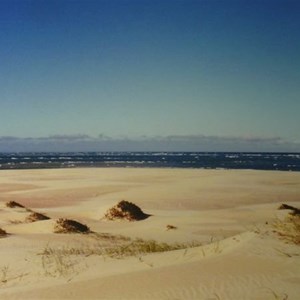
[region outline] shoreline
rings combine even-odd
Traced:
[[[72,167],[68,166],[64,167],[41,167],[27,168],[23,167],[17,168],[1,168],[0,166],[0,172],[4,171],[33,170],[66,170],[71,169],[69,170],[76,169],[159,169],[184,170],[212,170],[235,171],[255,171],[278,172],[287,172],[300,173],[300,170],[289,170],[283,169],[285,170],[277,169],[266,169],[238,168],[224,168],[218,167],[214,168],[204,167],[178,167],[165,166],[167,167],[161,166],[162,167],[156,166],[134,166],[130,165],[118,166],[107,166],[103,165],[97,166],[92,166],[89,165],[85,166],[76,166]]]

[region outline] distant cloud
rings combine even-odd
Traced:
[[[194,135],[173,135],[165,137],[146,138],[145,141],[149,143],[150,141],[154,144],[159,145],[168,149],[179,149],[179,151],[237,151],[261,152],[275,151],[300,152],[300,142],[290,142],[278,137],[265,138],[259,137],[226,137],[216,136]]]
[[[85,134],[78,134],[74,135],[54,135],[47,137],[39,137],[35,138],[31,137],[22,138],[10,136],[4,136],[0,137],[0,152],[51,152],[102,151],[210,151],[255,152],[300,152],[300,143],[296,141],[286,141],[279,137],[264,138],[262,137],[226,137],[198,135],[177,135],[148,137],[146,136],[135,138],[126,137],[114,138],[101,134],[97,137],[92,137]]]
[[[48,137],[44,137],[36,138],[34,139],[41,140],[45,140],[62,141],[77,141],[88,140],[92,138],[88,135],[84,134],[78,134],[76,135],[53,135]],[[29,138],[32,139],[34,138]]]
[[[13,141],[18,140],[18,138],[11,136],[4,136],[0,137],[0,142],[9,142]]]

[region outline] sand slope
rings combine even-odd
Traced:
[[[300,207],[300,174],[286,172],[204,170],[148,169],[65,169],[52,170],[0,171],[0,227],[11,234],[0,239],[0,299],[15,299],[296,299],[300,293],[300,255],[299,246],[287,242],[274,233],[273,222],[286,216],[288,211],[276,210],[281,202]],[[89,250],[103,247],[107,241],[103,234],[127,236],[131,238],[153,239],[159,242],[173,243],[177,242],[186,243],[197,242],[197,247],[160,253],[137,254],[119,259],[97,254],[90,254]],[[106,221],[103,217],[105,211],[122,199],[134,202],[152,216],[140,222]],[[87,225],[96,233],[91,235],[73,234],[54,234],[53,229],[56,220],[61,217],[73,218]],[[17,201],[33,210],[47,214],[52,219],[30,223],[26,222],[26,217],[30,212],[25,209],[5,207],[5,201]],[[167,230],[167,224],[175,225],[177,229]],[[80,249],[80,253],[70,254],[71,249]]]

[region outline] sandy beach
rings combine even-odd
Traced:
[[[8,234],[1,237],[0,274],[0,299],[199,299],[237,299],[280,299],[297,300],[300,294],[300,248],[284,231],[290,210],[277,210],[282,203],[300,208],[300,172],[237,170],[161,169],[135,168],[77,168],[72,169],[32,170],[0,170],[0,227]],[[121,200],[132,202],[150,216],[141,221],[111,220],[104,218],[106,212]],[[89,226],[91,233],[54,233],[58,218],[73,220]],[[34,212],[40,213],[50,218],[46,220],[29,221],[28,216]],[[15,201],[25,207],[9,207],[5,205],[10,201]]]

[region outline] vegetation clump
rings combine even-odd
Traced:
[[[91,232],[88,226],[78,222],[77,221],[63,218],[61,218],[57,220],[54,228],[54,233],[89,233]]]
[[[149,217],[150,216],[149,214],[145,214],[138,206],[133,203],[123,200],[116,205],[108,210],[105,215],[105,218],[109,220],[113,220],[122,219],[130,221],[136,221],[143,220]]]
[[[163,252],[176,250],[193,248],[194,247],[201,246],[201,243],[196,242],[188,243],[175,243],[169,244],[152,240],[145,240],[138,238],[132,240],[128,238],[117,236],[111,236],[111,242],[106,241],[106,236],[99,244],[89,245],[81,245],[78,247],[71,247],[53,248],[48,245],[40,255],[53,255],[61,257],[69,257],[72,255],[81,255],[88,256],[92,255],[107,256],[113,258],[119,259],[131,256],[140,257],[145,254]]]
[[[0,237],[3,237],[7,235],[7,232],[1,228],[0,229]]]
[[[47,216],[43,214],[36,212],[32,212],[26,219],[27,222],[33,222],[45,220],[49,220],[50,218]]]
[[[138,256],[150,253],[164,252],[182,249],[190,248],[196,246],[193,244],[179,244],[181,243],[170,244],[154,241],[156,240],[145,240],[138,238],[134,240],[129,242],[130,243],[125,243],[116,247],[115,246],[106,248],[105,247],[104,254],[114,258],[118,258],[118,259],[129,256]]]
[[[276,228],[275,232],[282,238],[297,245],[300,245],[300,215],[291,213],[291,214],[287,216],[284,220],[277,220],[274,224],[275,228]]]
[[[10,202],[6,202],[6,206],[10,208],[16,208],[16,207],[20,208],[24,208],[26,207],[17,202],[13,201],[8,201]]]
[[[168,224],[166,227],[167,230],[173,230],[177,229],[177,227],[173,225]]]
[[[300,215],[300,209],[286,204],[281,204],[279,208],[277,209],[281,210],[286,209],[291,210],[290,214],[293,215]]]

